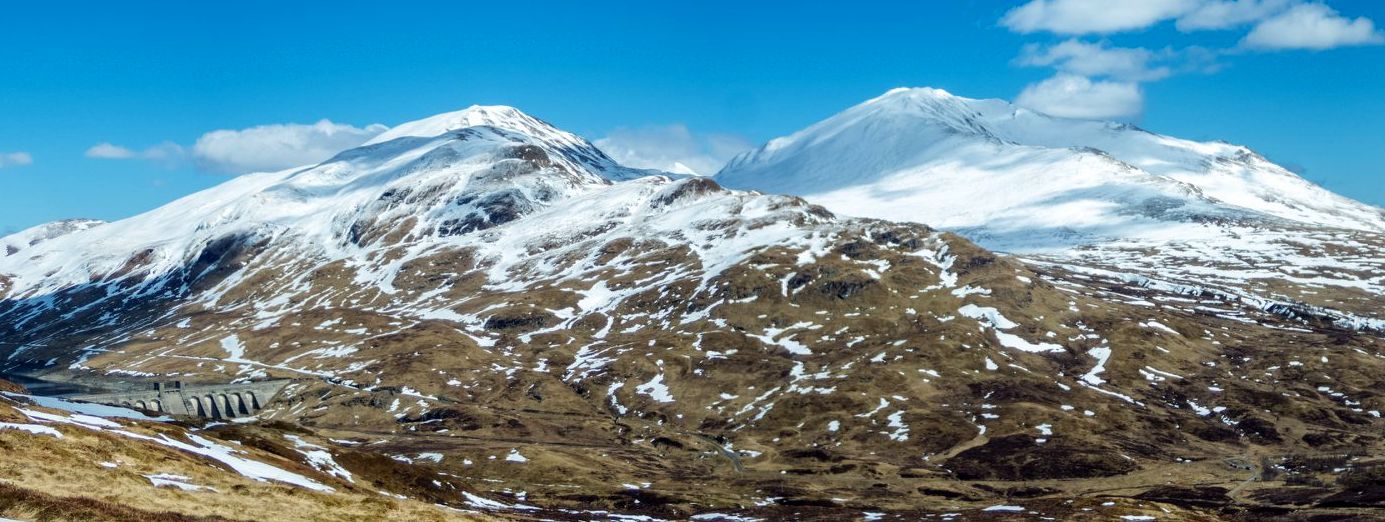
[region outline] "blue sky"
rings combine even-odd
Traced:
[[[759,3],[538,2],[520,6],[444,2],[389,6],[375,1],[289,5],[285,2],[143,3],[137,8],[96,3],[30,2],[7,6],[0,55],[0,234],[66,217],[123,218],[222,181],[238,172],[327,153],[386,126],[475,104],[509,104],[617,150],[634,161],[678,158],[711,166],[734,151],[788,133],[897,86],[934,86],[968,97],[1015,99],[1049,112],[1132,121],[1157,132],[1198,139],[1220,139],[1247,145],[1338,193],[1385,206],[1385,51],[1378,22],[1385,23],[1385,2],[1333,0],[1149,0],[1121,9],[1093,0],[937,2]],[[283,149],[253,158],[254,145],[274,141]]]

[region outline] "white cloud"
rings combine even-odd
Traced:
[[[695,135],[683,124],[660,125],[635,128],[619,128],[593,143],[609,156],[624,165],[637,168],[647,168],[686,174],[713,175],[733,156],[751,148],[752,144],[740,137],[726,134]]]
[[[257,126],[241,130],[218,130],[207,133],[200,137],[192,147],[192,154],[199,165],[211,170],[234,173],[275,170],[321,162],[344,150],[355,147],[386,130],[385,126],[377,124],[360,128],[324,119],[312,125],[294,124],[277,124]]]
[[[84,155],[89,158],[104,159],[127,159],[134,158],[138,156],[137,152],[125,147],[116,145],[107,142],[103,142],[89,148]]]
[[[1139,84],[1132,82],[1106,81],[1094,81],[1083,76],[1061,73],[1052,78],[1027,86],[1015,100],[1016,104],[1054,116],[1089,119],[1125,119],[1138,115],[1143,109],[1143,94]]]
[[[999,23],[1018,33],[1048,32],[1067,35],[1106,34],[1140,30],[1169,21],[1181,32],[1253,27],[1241,41],[1240,47],[1260,50],[1317,49],[1385,43],[1385,37],[1368,17],[1346,18],[1321,1],[1286,0],[1030,0],[1006,12]],[[1195,46],[1158,49],[1110,47],[1106,42],[1088,42],[1073,38],[1050,45],[1028,44],[1015,61],[1017,65],[1054,68],[1057,75],[1024,88],[1015,103],[1057,116],[1096,119],[1121,119],[1139,115],[1143,107],[1141,83],[1164,79],[1173,74],[1193,72],[1213,73],[1220,69],[1219,58],[1236,54],[1236,49],[1218,50]]]
[[[1255,22],[1284,11],[1298,0],[1212,0],[1204,2],[1200,6],[1177,19],[1176,26],[1178,30],[1187,32],[1196,30],[1225,29]]]
[[[85,157],[97,159],[120,160],[135,159],[155,161],[161,163],[170,168],[182,164],[186,157],[186,153],[183,147],[175,143],[167,141],[141,150],[136,150],[107,142],[100,143],[88,149],[85,153]]]
[[[177,162],[182,160],[185,155],[185,151],[183,147],[175,143],[166,141],[145,149],[140,153],[140,157],[144,159],[169,162]]]
[[[1019,33],[1030,33],[1042,31],[1065,34],[1112,33],[1146,28],[1162,21],[1178,17],[1200,6],[1204,0],[1141,0],[1123,1],[1101,0],[1032,0],[1007,12],[1001,20],[1001,24]]]
[[[258,126],[240,130],[216,130],[202,135],[190,149],[172,142],[165,142],[140,150],[104,142],[89,148],[85,154],[89,158],[122,160],[133,159],[157,161],[172,166],[193,162],[203,169],[236,174],[255,171],[276,170],[321,162],[341,151],[358,146],[388,128],[378,124],[360,128],[323,119],[315,124],[277,124]]]
[[[33,161],[31,154],[21,151],[15,152],[0,152],[0,168],[31,165]]]
[[[1091,43],[1070,39],[1048,47],[1031,44],[1026,46],[1017,62],[1022,65],[1052,67],[1060,71],[1081,76],[1107,76],[1126,81],[1150,81],[1165,78],[1171,74],[1170,68],[1163,65],[1154,65],[1156,61],[1169,58],[1172,53],[1164,51],[1158,53],[1142,48],[1110,48],[1104,43]]]
[[[1385,36],[1378,32],[1370,19],[1363,17],[1349,20],[1325,4],[1312,3],[1297,5],[1287,11],[1260,22],[1241,42],[1244,47],[1258,49],[1307,49],[1320,50],[1346,46],[1379,44],[1385,41]]]
[[[1324,3],[1295,0],[1031,0],[1006,12],[999,23],[1017,33],[1048,32],[1073,35],[1114,33],[1144,29],[1167,20],[1175,20],[1178,31],[1219,30],[1259,23],[1243,41],[1244,46],[1265,49],[1325,49],[1342,46],[1381,43],[1383,36],[1376,31],[1372,21],[1363,17],[1348,20]]]

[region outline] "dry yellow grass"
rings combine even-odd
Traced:
[[[454,511],[413,500],[401,499],[343,483],[332,483],[336,493],[314,492],[290,486],[248,479],[207,459],[149,442],[74,426],[53,425],[64,434],[62,438],[0,428],[0,516],[23,520],[64,521],[121,520],[374,521],[426,521],[489,520],[485,517]],[[154,487],[146,476],[163,473],[188,477],[188,483],[213,489],[190,492],[168,487]],[[247,448],[253,457],[303,474],[308,470],[282,459]],[[29,422],[7,405],[0,404],[0,421]],[[328,483],[329,478],[315,475],[315,479]],[[114,468],[101,465],[114,462]]]

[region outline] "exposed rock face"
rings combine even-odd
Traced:
[[[371,441],[370,451],[411,461],[437,453],[441,471],[516,501],[680,516],[715,508],[791,516],[791,509],[917,511],[971,502],[979,509],[1015,494],[1058,498],[1114,480],[1130,485],[1162,485],[1172,471],[1211,481],[1244,481],[1244,470],[1227,469],[1222,459],[1379,449],[1385,352],[1380,336],[1342,312],[1060,264],[1032,262],[992,253],[961,237],[915,224],[840,217],[803,199],[728,190],[707,179],[649,175],[620,167],[583,141],[511,109],[479,108],[403,126],[393,135],[314,167],[248,176],[135,218],[61,236],[0,260],[5,293],[0,318],[7,366],[79,376],[219,382],[277,377],[299,379],[262,418],[299,423],[338,440]]]

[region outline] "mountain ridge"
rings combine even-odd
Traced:
[[[1385,232],[1385,211],[1337,196],[1264,159],[1246,147],[1216,142],[1196,142],[1163,136],[1127,124],[1057,118],[999,101],[967,99],[934,88],[898,88],[731,160],[715,177],[727,186],[844,200],[848,195],[832,196],[839,189],[864,186],[887,192],[890,186],[881,182],[889,176],[920,178],[942,175],[938,170],[974,169],[970,182],[986,184],[985,173],[997,175],[1006,169],[997,158],[1021,162],[1034,155],[1033,146],[1060,157],[1045,160],[1044,172],[1081,169],[1072,162],[1083,154],[1098,152],[1118,162],[1083,177],[1072,177],[1067,183],[1096,185],[1131,168],[1146,178],[1162,178],[1188,188],[1227,207],[1309,224]],[[905,210],[869,212],[866,208],[884,200],[859,191],[849,195],[863,202],[859,211],[840,200],[838,209],[850,214],[892,219],[911,218]],[[1021,172],[1025,189],[1041,189],[1043,176],[1037,172]],[[938,219],[915,219],[948,228],[943,215],[924,215]],[[945,207],[946,202],[935,196],[932,204]],[[1000,181],[998,187],[1019,188]],[[984,225],[984,220],[959,225]]]
[[[1345,198],[1318,187],[1245,147],[1221,142],[1197,142],[1160,135],[1125,124],[1051,117],[998,100],[975,100],[925,88],[892,90],[732,160],[715,178],[728,187],[795,194],[843,215],[925,223],[960,234],[989,248],[1035,259],[1169,280],[1184,285],[1213,285],[1224,291],[1249,291],[1264,298],[1338,309],[1379,319],[1380,294],[1385,293],[1385,210]],[[1323,299],[1319,286],[1331,287],[1338,297]]]
[[[164,262],[154,269],[168,269],[182,260],[177,252],[193,252],[217,238],[245,234],[260,236],[301,235],[306,247],[341,250],[348,236],[365,234],[376,212],[390,211],[382,201],[411,190],[401,184],[421,183],[459,198],[471,187],[501,188],[487,194],[494,199],[471,202],[463,208],[449,208],[440,193],[413,203],[419,218],[429,218],[432,235],[448,227],[481,227],[495,225],[490,219],[512,219],[511,211],[537,208],[551,200],[582,192],[588,188],[653,174],[619,166],[586,141],[508,107],[477,107],[400,125],[370,143],[342,153],[318,165],[245,175],[135,217],[102,225],[102,231],[76,230],[59,238],[47,249],[32,250],[0,270],[19,282],[49,279],[70,271],[59,284],[71,284],[118,270],[137,254]],[[89,265],[93,258],[105,259],[97,266],[72,266],[69,256],[73,252],[90,252],[82,256]],[[498,169],[479,169],[492,160],[501,165]],[[486,204],[504,215],[489,216]]]
[[[279,400],[263,409],[252,445],[300,460],[274,426],[317,432],[312,447],[389,464],[381,473],[407,478],[411,498],[511,517],[582,518],[595,511],[677,519],[720,512],[734,517],[847,519],[874,512],[915,519],[959,512],[986,521],[1000,504],[1068,520],[1120,514],[1203,521],[1217,512],[1178,503],[1190,493],[1168,492],[1170,476],[1186,487],[1228,487],[1200,494],[1220,502],[1339,514],[1368,504],[1345,483],[1308,495],[1281,480],[1244,487],[1247,469],[1227,466],[1228,459],[1306,480],[1335,480],[1333,473],[1293,460],[1310,452],[1379,455],[1385,340],[1373,323],[1348,312],[1378,309],[1375,275],[1357,271],[1353,252],[1372,249],[1366,232],[1322,228],[1260,231],[1335,248],[1316,257],[1342,261],[1328,272],[1222,282],[1223,268],[1152,255],[1139,242],[1128,252],[1161,264],[1156,279],[1103,268],[1114,250],[1088,261],[1080,248],[1055,262],[994,253],[957,234],[916,223],[852,217],[802,198],[723,188],[714,178],[650,174],[613,165],[583,140],[501,109],[483,108],[440,115],[317,165],[245,176],[134,218],[59,235],[0,261],[0,368],[89,384],[218,383],[292,378]],[[1135,204],[1189,185],[1150,176],[1104,153],[1024,146],[1022,158],[1057,158],[1056,164],[1123,169]],[[1228,255],[1219,244],[1192,254],[1234,257],[1255,249],[1250,239]],[[1179,202],[1226,213],[1190,189]],[[1131,207],[1161,218],[1187,210],[1155,206]],[[1355,278],[1359,295],[1318,284]],[[1288,288],[1325,306],[1275,298]],[[985,139],[976,152],[1010,145]],[[1341,466],[1372,462],[1343,456]]]

